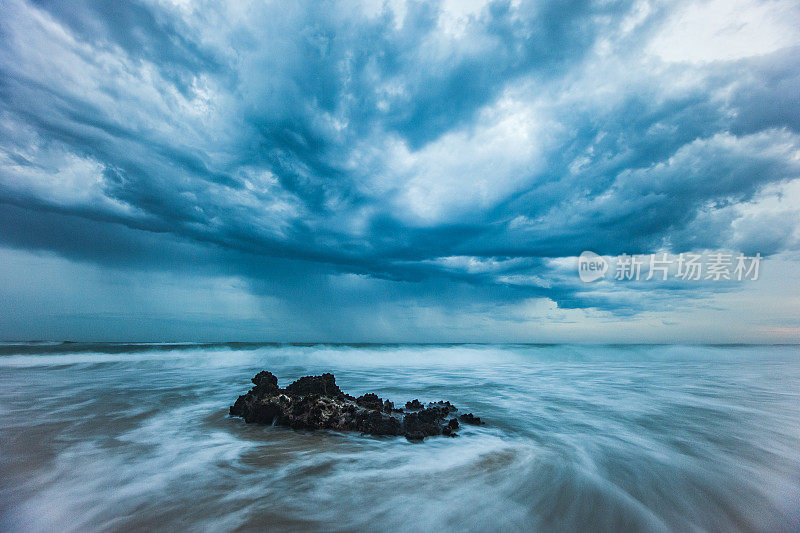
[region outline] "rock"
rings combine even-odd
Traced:
[[[334,376],[330,373],[300,378],[283,389],[279,387],[277,377],[267,371],[261,371],[252,380],[254,386],[250,391],[239,397],[230,408],[231,416],[243,418],[247,423],[272,424],[298,429],[330,429],[344,431],[357,431],[361,433],[379,436],[404,436],[410,441],[420,441],[429,436],[443,435],[454,437],[459,426],[458,420],[454,418],[447,419],[449,414],[457,410],[449,401],[430,402],[426,408],[418,399],[406,403],[406,410],[395,408],[391,401],[382,399],[372,392],[356,398],[342,392],[336,384]],[[465,423],[481,424],[480,419],[470,414],[460,416]]]
[[[475,417],[472,413],[463,414],[459,417],[461,421],[467,424],[474,425],[485,425],[479,417]]]
[[[313,394],[335,398],[341,398],[345,396],[335,383],[334,375],[329,373],[325,373],[320,376],[310,376],[302,377],[286,387],[286,393],[290,395],[305,396]]]
[[[276,376],[267,371],[261,371],[251,380],[255,385],[258,390],[264,393],[276,391],[278,390],[278,381]]]
[[[401,421],[397,418],[383,414],[382,412],[374,410],[369,411],[365,410],[356,414],[356,425],[359,432],[379,436],[395,436],[401,434],[402,428]]]
[[[418,435],[429,436],[438,435],[442,433],[442,424],[443,418],[438,410],[434,409],[424,409],[420,411],[408,413],[403,417],[403,424],[405,432],[405,436],[410,440],[418,440]]]
[[[424,405],[417,399],[415,399],[409,402],[406,402],[405,407],[409,410],[420,410],[424,408]]]
[[[425,437],[424,433],[423,433],[419,431],[413,431],[411,432],[406,432],[404,436],[409,441],[423,441]]]
[[[378,410],[383,410],[384,406],[382,399],[373,393],[368,393],[356,399],[356,403],[361,406],[369,409]]]
[[[436,407],[446,412],[453,412],[458,409],[448,401],[440,401],[436,402],[428,403],[428,407]]]
[[[453,418],[448,421],[448,423],[442,428],[442,434],[447,436],[454,437],[459,436],[455,432],[459,427],[459,423],[457,419]]]

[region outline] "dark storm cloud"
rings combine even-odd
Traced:
[[[457,307],[465,295],[486,305],[545,296],[567,308],[591,306],[626,313],[661,304],[657,294],[646,301],[637,294],[594,294],[550,268],[549,258],[573,256],[588,248],[606,254],[720,248],[775,253],[794,248],[792,212],[780,223],[758,203],[800,174],[798,155],[800,74],[795,47],[704,63],[667,61],[644,49],[663,28],[667,7],[636,2],[493,2],[472,13],[455,14],[432,2],[365,5],[312,2],[193,6],[153,2],[7,2],[0,17],[0,240],[9,247],[54,250],[72,259],[121,267],[176,270],[199,268],[247,277],[254,292],[292,300],[298,309],[364,292],[379,301],[430,298]],[[369,280],[350,287],[336,283],[350,274]]]

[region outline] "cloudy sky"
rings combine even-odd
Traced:
[[[604,1],[276,2],[0,0],[0,339],[155,340],[654,342],[798,342],[800,336],[800,5],[795,0]],[[616,280],[580,281],[575,258],[587,249],[611,258],[624,254],[739,253],[763,256],[758,280]]]

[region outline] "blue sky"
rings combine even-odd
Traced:
[[[155,340],[649,342],[800,342],[800,116],[800,7],[794,1],[410,2],[200,2],[173,0],[133,2],[3,0],[0,19],[0,338],[12,339]],[[580,282],[574,260],[586,249],[605,255],[725,251],[763,255],[760,279],[738,283]]]

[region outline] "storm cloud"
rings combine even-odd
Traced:
[[[403,324],[398,315],[435,313],[431,323],[451,332],[420,338],[451,339],[483,327],[489,340],[504,337],[496,323],[526,323],[530,305],[546,305],[536,322],[571,320],[571,310],[601,314],[611,320],[698,305],[696,300],[738,289],[725,285],[586,286],[563,264],[586,249],[607,255],[726,250],[794,261],[800,240],[800,32],[795,25],[800,9],[791,1],[611,2],[247,2],[131,1],[30,2],[3,0],[0,20],[0,245],[15,253],[51,254],[52,260],[134,277],[145,284],[156,275],[238,280],[261,308],[262,322],[310,324],[290,332],[336,340],[413,336],[413,322]],[[447,316],[469,313],[461,323]]]

